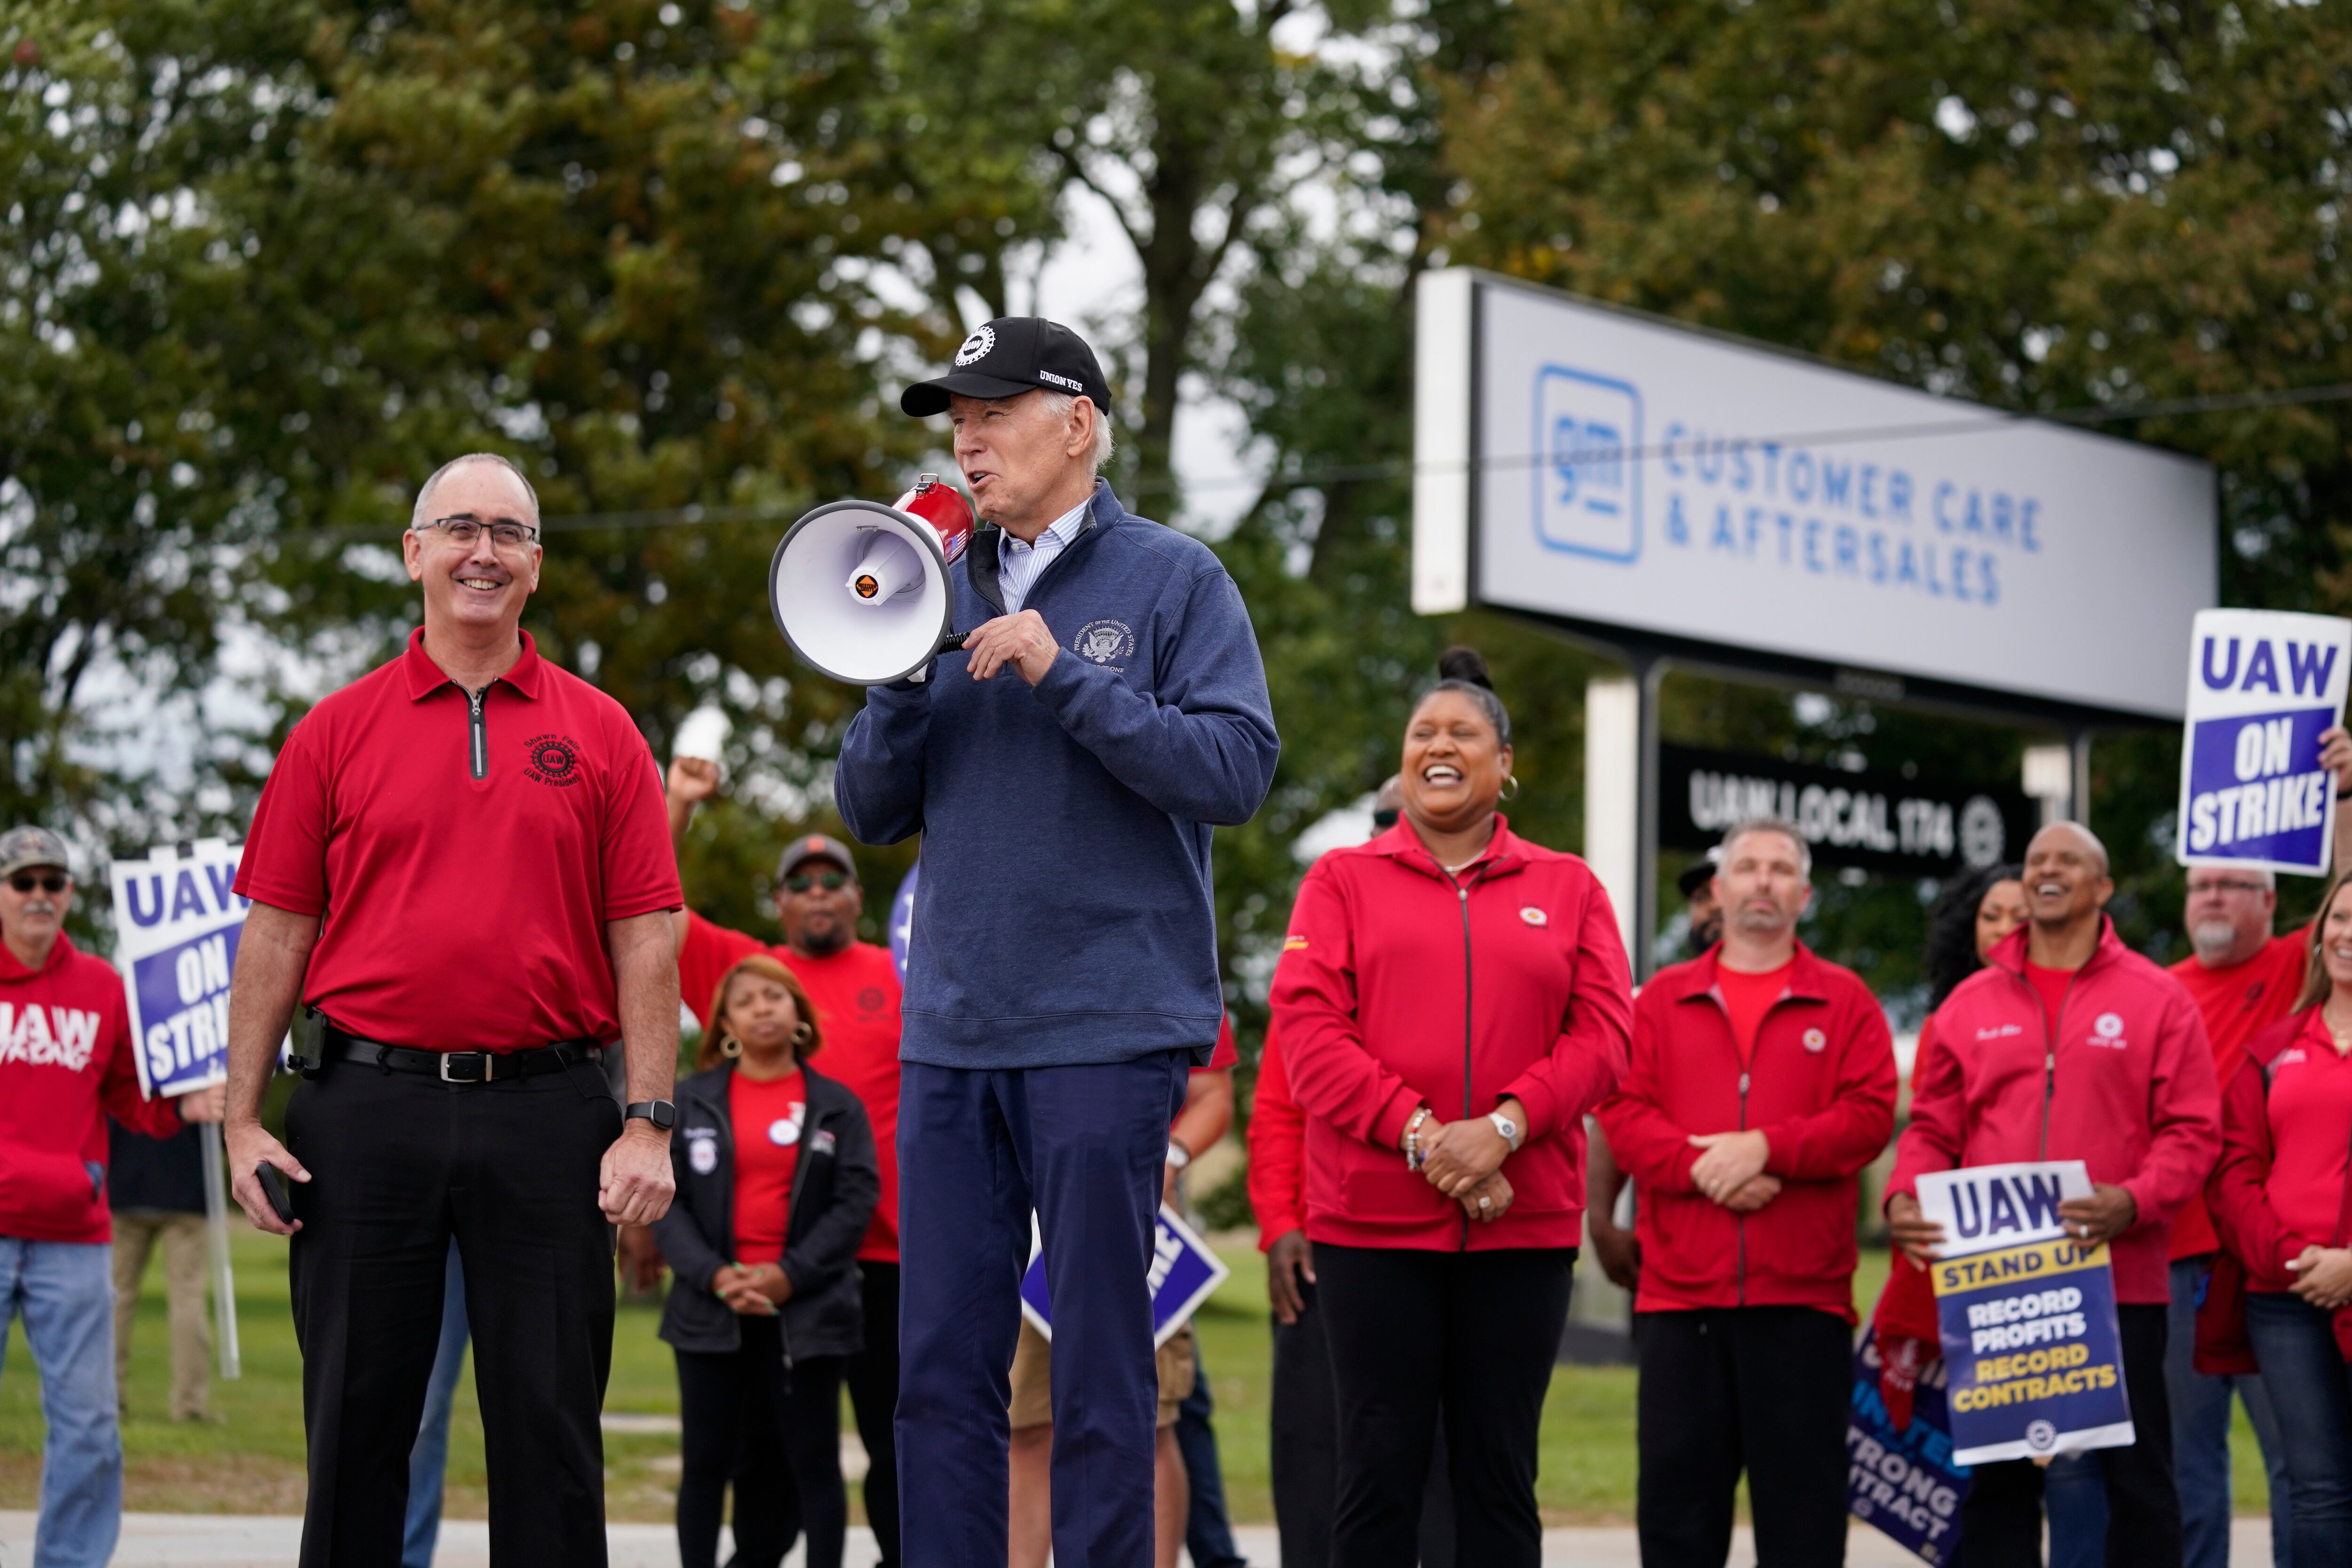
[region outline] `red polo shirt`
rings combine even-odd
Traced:
[[[888,949],[857,941],[824,959],[803,956],[783,946],[768,946],[751,935],[721,928],[689,911],[688,931],[679,954],[682,998],[707,1029],[719,979],[747,954],[767,952],[788,968],[806,989],[823,1035],[818,1070],[851,1089],[865,1107],[875,1135],[881,1192],[857,1257],[863,1261],[898,1263],[898,1252],[896,1129],[899,1095],[900,984]]]
[[[425,654],[420,628],[403,655],[320,701],[293,730],[265,784],[235,886],[242,896],[323,921],[304,977],[303,999],[342,1028],[366,1038],[430,1049],[505,1051],[619,1034],[614,979],[605,944],[605,923],[682,905],[658,770],[646,742],[617,702],[584,681],[541,660],[526,633],[520,660],[486,690],[477,725],[470,699]]]
[[[2247,1043],[2260,1031],[2290,1014],[2298,1000],[2308,960],[2310,931],[2308,927],[2273,938],[2244,963],[2217,968],[2205,967],[2193,954],[2168,969],[2191,997],[2204,1021],[2212,1047],[2217,1080],[2226,1088],[2245,1058]],[[2183,1205],[2174,1220],[2168,1257],[2178,1259],[2217,1250],[2221,1245],[2200,1192]]]

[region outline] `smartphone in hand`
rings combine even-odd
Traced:
[[[291,1225],[296,1219],[289,1184],[281,1170],[265,1160],[256,1167],[257,1179],[272,1209],[281,1222]]]

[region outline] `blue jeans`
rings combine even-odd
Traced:
[[[103,1568],[115,1552],[121,1509],[122,1464],[113,1353],[110,1249],[108,1244],[32,1241],[0,1236],[0,1354],[12,1320],[20,1312],[38,1373],[47,1428],[33,1568]]]
[[[1222,1483],[1221,1465],[1213,1425],[1213,1405],[1207,1368],[1201,1362],[1198,1334],[1194,1338],[1195,1379],[1193,1390],[1179,1405],[1175,1434],[1188,1479],[1190,1498],[1185,1542],[1195,1568],[1249,1568],[1246,1559],[1239,1554],[1234,1543]]]
[[[445,1472],[454,1398],[463,1368],[468,1337],[463,1272],[454,1237],[446,1258],[442,1325],[420,1427],[410,1457],[409,1484],[401,1562],[403,1568],[431,1568],[442,1512]]]
[[[2180,1497],[2184,1526],[2184,1568],[2228,1568],[2232,1499],[2229,1441],[2232,1392],[2243,1400],[2268,1472],[2273,1568],[2291,1568],[2291,1491],[2284,1447],[2261,1376],[2217,1376],[2197,1373],[2193,1363],[2196,1306],[2212,1257],[2207,1255],[2173,1261],[2170,1267],[2171,1304],[2165,1372],[2173,1421],[2176,1479]]]
[[[2293,1560],[2305,1568],[2352,1563],[2352,1377],[2335,1341],[2330,1315],[2289,1294],[2250,1292],[2247,1298],[2247,1328],[2285,1447],[2291,1495],[2291,1531]]]
[[[2052,1461],[2044,1472],[2043,1500],[2050,1537],[2049,1568],[2104,1568],[2108,1515],[2105,1475],[2096,1452],[2064,1455]]]

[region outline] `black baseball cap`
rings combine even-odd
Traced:
[[[995,319],[975,330],[960,344],[950,374],[908,386],[901,395],[901,410],[919,418],[947,411],[950,394],[986,399],[1010,397],[1041,388],[1089,398],[1097,410],[1107,414],[1110,407],[1109,389],[1096,355],[1075,331],[1042,317]]]
[[[1683,897],[1688,899],[1696,895],[1718,871],[1722,850],[1718,847],[1708,849],[1703,858],[1684,869],[1677,878],[1677,887]]]

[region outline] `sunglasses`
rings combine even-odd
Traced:
[[[836,891],[847,885],[849,879],[846,874],[837,870],[831,870],[817,874],[798,873],[786,878],[784,886],[793,894],[807,893],[814,887],[821,887],[827,891]]]
[[[31,894],[36,889],[52,895],[62,893],[68,885],[68,879],[61,873],[52,872],[37,875],[31,872],[18,872],[10,876],[9,882],[14,890],[21,894]]]
[[[1384,831],[1393,827],[1400,818],[1400,812],[1395,809],[1382,809],[1375,811],[1372,815],[1372,821],[1376,829]]]

